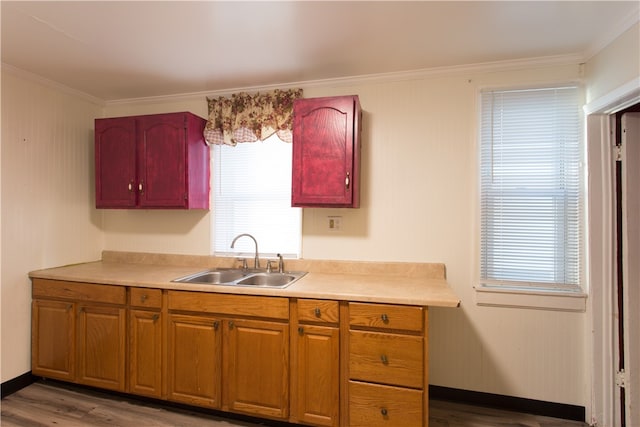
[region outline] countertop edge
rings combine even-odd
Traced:
[[[181,266],[95,261],[33,271],[29,273],[29,278],[104,284],[109,285],[153,288],[171,290],[297,298],[324,299],[347,301],[446,307],[459,307],[460,301],[444,278],[422,277],[404,277],[394,274],[387,276],[343,273],[339,268],[337,273],[317,272],[312,271],[285,289],[176,283],[170,280],[212,267]]]

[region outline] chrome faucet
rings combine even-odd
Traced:
[[[252,235],[245,233],[244,233],[235,237],[232,242],[230,247],[234,249],[235,242],[241,237],[245,236],[249,237],[254,241],[255,247],[255,249],[254,268],[258,269],[259,267],[258,245],[257,241]]]
[[[279,257],[278,268],[278,272],[280,273],[284,273],[284,264],[283,257],[279,252],[277,255],[278,259]]]

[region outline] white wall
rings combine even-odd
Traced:
[[[477,212],[476,102],[479,88],[486,86],[521,85],[574,81],[580,79],[580,67],[576,64],[496,72],[467,71],[383,81],[363,81],[317,84],[304,87],[306,97],[358,94],[364,111],[362,165],[362,197],[360,209],[304,209],[303,258],[321,259],[441,262],[446,263],[448,280],[463,301],[460,309],[431,309],[430,375],[431,384],[585,406],[588,399],[584,355],[585,314],[482,307],[475,306],[474,293],[477,259]],[[165,230],[167,216],[151,212],[106,212],[105,217],[105,250],[137,249],[155,252],[208,253],[208,233],[195,231],[209,217],[172,214],[173,227],[189,230],[183,235]],[[106,116],[187,110],[206,116],[206,101],[203,95],[175,102],[154,100],[107,105]],[[325,215],[343,215],[342,234],[329,234],[321,229]],[[132,230],[145,229],[144,234]]]
[[[640,23],[636,23],[605,48],[587,61],[585,68],[585,75],[589,83],[587,93],[587,103],[591,102],[608,94],[624,84],[640,77]]]
[[[3,382],[30,371],[31,289],[27,273],[32,270],[66,264],[99,259],[102,247],[101,214],[94,209],[93,148],[93,119],[102,113],[102,106],[82,98],[9,72],[3,66],[1,78],[2,105],[1,138],[2,142],[1,191],[2,222],[1,227],[1,335],[2,355],[1,376]]]

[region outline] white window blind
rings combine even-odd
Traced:
[[[485,91],[481,93],[481,234],[480,267],[481,281],[485,286],[532,287],[539,289],[580,289],[582,274],[583,188],[580,93],[576,86],[544,89]]]
[[[235,236],[244,233],[250,233],[258,241],[260,256],[275,256],[276,252],[288,257],[299,257],[301,242],[301,209],[291,207],[291,188],[292,144],[283,142],[275,135],[262,142],[244,143],[235,146],[219,145],[213,146],[214,177],[212,185],[214,196],[214,253],[221,255],[234,255],[252,257],[255,249],[253,241],[246,237],[239,239],[232,250],[230,246]]]

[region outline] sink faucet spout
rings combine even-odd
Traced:
[[[258,245],[257,241],[252,235],[247,233],[243,233],[235,237],[232,242],[230,248],[234,248],[235,243],[240,237],[244,237],[245,236],[250,238],[254,241],[255,247],[254,268],[260,268],[259,265],[259,260]]]

